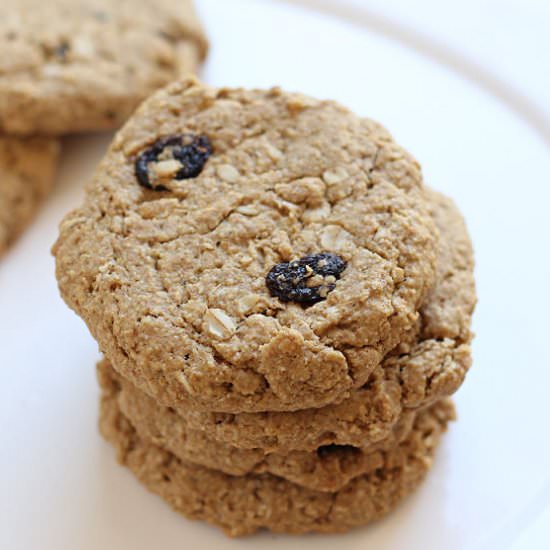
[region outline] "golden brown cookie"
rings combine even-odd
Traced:
[[[173,405],[191,403],[194,408],[227,412],[290,411],[341,402],[354,389],[363,386],[384,355],[397,345],[418,321],[420,305],[434,282],[438,233],[426,209],[419,166],[379,124],[358,117],[338,104],[280,91],[214,89],[188,79],[172,85],[147,101],[118,135],[88,189],[84,204],[65,219],[55,249],[58,281],[64,299],[85,321],[115,369],[157,400]]]
[[[122,388],[122,409],[139,428],[142,420],[153,424],[148,427],[162,437],[172,440],[171,449],[182,448],[175,440],[179,437],[191,447],[197,447],[191,440],[199,434],[207,441],[215,440],[227,446],[225,452],[219,447],[210,460],[224,460],[231,466],[244,467],[266,454],[288,455],[290,451],[314,452],[321,446],[346,445],[364,449],[388,437],[394,426],[406,411],[413,411],[454,393],[460,386],[471,364],[470,341],[470,321],[476,298],[473,276],[473,252],[463,220],[451,200],[433,191],[428,191],[430,211],[441,233],[436,283],[421,311],[422,323],[413,341],[402,345],[376,368],[366,384],[341,403],[320,408],[290,412],[245,413],[237,414],[211,413],[193,409],[191,402],[179,406],[176,411],[159,412],[161,405],[148,398],[128,381],[116,375],[105,360],[98,367],[99,377],[107,386],[113,378]],[[307,470],[311,456],[302,455]],[[239,449],[253,452],[240,454]],[[195,460],[207,456],[198,454]],[[281,462],[277,457],[272,462]]]
[[[158,88],[186,73],[193,72],[206,53],[207,44],[191,0],[29,0],[0,2],[0,132],[12,134],[41,134],[54,135],[119,126],[142,100]]]
[[[428,209],[440,233],[447,236],[439,242],[436,283],[426,297],[422,307],[422,320],[421,337],[438,340],[451,339],[461,342],[468,342],[472,339],[471,326],[471,318],[477,301],[474,276],[474,255],[471,241],[464,220],[457,207],[451,199],[442,194],[430,189],[426,189]]]
[[[431,466],[434,452],[447,424],[453,417],[453,409],[447,402],[439,403],[419,414],[410,435],[395,448],[382,454],[380,464],[370,472],[354,479],[339,491],[330,493],[307,489],[270,474],[238,476],[232,476],[184,461],[138,435],[129,421],[119,410],[116,399],[112,394],[103,393],[100,425],[103,436],[117,448],[119,461],[128,467],[149,490],[159,495],[177,511],[192,519],[205,520],[222,528],[228,535],[237,536],[249,534],[263,527],[276,532],[299,533],[314,531],[329,533],[345,531],[383,517],[418,486]]]
[[[243,449],[209,438],[204,431],[188,427],[183,419],[172,409],[160,405],[148,396],[117,376],[114,370],[101,365],[98,369],[98,378],[104,390],[113,394],[122,413],[130,422],[139,436],[169,451],[182,460],[233,475],[269,473],[288,480],[298,485],[319,491],[332,492],[339,490],[352,479],[381,467],[384,452],[394,447],[411,433],[416,412],[403,412],[384,440],[373,443],[366,441],[363,448],[346,445],[326,445],[312,451],[289,451],[285,453],[269,453],[260,448]]]
[[[18,139],[0,136],[0,255],[2,255],[30,222],[40,204],[48,194],[53,185],[60,147],[56,140],[43,138]]]

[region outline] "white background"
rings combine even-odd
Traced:
[[[82,323],[59,299],[49,251],[63,213],[80,202],[81,188],[111,140],[107,135],[67,138],[58,186],[33,226],[0,264],[0,548],[19,550],[193,548],[245,549],[274,548],[325,550],[341,544],[351,549],[550,549],[550,353],[549,348],[550,274],[550,123],[550,4],[542,0],[464,0],[460,2],[388,0],[349,1],[311,0],[197,0],[214,47],[202,78],[215,85],[271,86],[275,84],[321,97],[335,98],[360,113],[381,120],[422,163],[427,183],[453,196],[465,213],[476,249],[479,304],[475,318],[475,364],[457,398],[460,419],[449,431],[426,483],[391,516],[369,528],[341,536],[284,537],[265,534],[242,540],[230,541],[212,527],[182,519],[156,497],[147,493],[125,470],[116,465],[112,449],[100,439],[96,429],[97,393],[93,366],[99,351]]]

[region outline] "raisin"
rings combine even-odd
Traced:
[[[67,54],[69,53],[70,49],[70,45],[66,42],[61,42],[55,49],[54,51],[54,55],[63,63],[67,62]]]
[[[349,445],[344,445],[330,444],[322,446],[317,449],[317,453],[318,457],[322,459],[330,457],[331,455],[354,454],[359,454],[361,450],[356,447]]]
[[[208,137],[204,135],[184,134],[183,135],[169,136],[161,138],[139,154],[135,162],[135,174],[138,181],[142,186],[154,190],[163,191],[167,189],[150,170],[150,164],[167,160],[176,160],[180,165],[172,176],[173,179],[182,180],[197,177],[201,172],[206,162],[212,153],[212,146]]]
[[[292,301],[306,305],[310,305],[326,299],[328,293],[334,290],[337,281],[347,265],[343,258],[327,252],[306,256],[296,261],[277,264],[271,269],[266,278],[266,285],[272,295],[285,302]]]

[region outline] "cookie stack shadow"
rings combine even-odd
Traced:
[[[117,373],[105,358],[96,368],[102,392],[100,425],[103,435],[117,447],[119,459],[151,490],[157,493],[187,517],[206,520],[220,526],[232,537],[252,533],[261,527],[280,532],[341,532],[382,517],[418,486],[431,466],[434,452],[449,422],[454,419],[454,407],[449,398],[460,386],[471,364],[470,347],[470,319],[475,303],[472,249],[462,218],[451,200],[435,192],[427,191],[431,214],[441,234],[436,282],[424,302],[416,328],[371,372],[367,382],[339,403],[316,408],[250,413],[220,413],[185,403],[176,409],[160,403]]]

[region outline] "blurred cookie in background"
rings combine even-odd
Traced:
[[[2,174],[0,178],[0,257],[31,221],[38,207],[48,194],[53,185],[60,151],[60,146],[57,140],[49,138],[18,139],[0,136],[0,169]]]
[[[77,2],[70,0],[52,0],[46,3],[36,0],[19,0],[0,4],[0,131],[7,134],[29,135],[38,134],[55,135],[117,127],[127,118],[138,104],[155,90],[185,73],[194,72],[207,53],[208,45],[191,0],[85,0]]]

